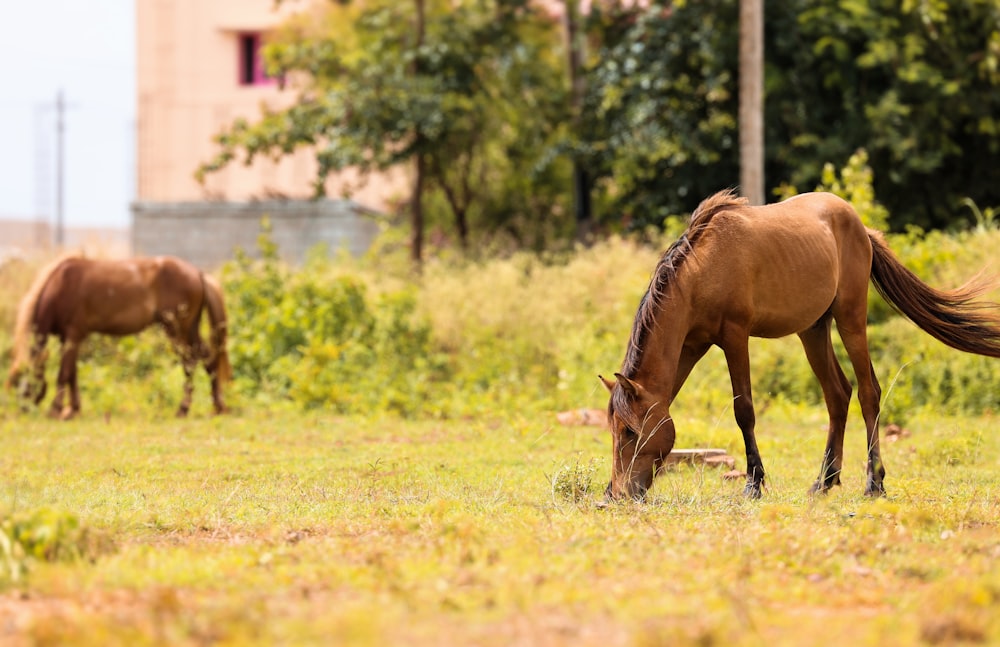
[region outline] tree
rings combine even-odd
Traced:
[[[416,173],[410,209],[413,259],[421,261],[428,191],[440,191],[461,245],[468,246],[472,210],[503,191],[507,173],[522,173],[536,163],[545,142],[565,119],[564,83],[551,44],[558,37],[557,26],[538,13],[527,0],[469,0],[455,6],[444,0],[372,0],[360,8],[351,3],[329,6],[317,29],[314,17],[293,21],[265,51],[270,72],[298,80],[301,89],[298,103],[285,110],[265,112],[257,123],[239,120],[217,138],[221,151],[199,171],[209,173],[243,156],[248,164],[259,154],[282,156],[304,146],[315,150],[319,168],[315,184],[317,195],[323,195],[326,179],[334,172],[353,166],[364,174],[412,162]],[[522,166],[509,168],[510,159]],[[512,122],[521,128],[511,132]]]
[[[1000,204],[1000,37],[1000,7],[995,0],[936,0],[932,2],[886,0],[790,0],[765,11],[765,182],[771,193],[785,182],[804,190],[818,185],[825,163],[841,168],[858,148],[868,150],[878,200],[889,208],[892,226],[944,227],[971,212],[958,208],[966,195],[979,205]],[[626,216],[634,225],[659,224],[666,215],[690,212],[706,194],[740,183],[736,162],[738,0],[659,3],[645,8],[610,9],[592,16],[590,31],[602,45],[587,72],[589,130],[582,147],[590,153],[591,170],[609,208],[604,219]]]
[[[768,142],[775,147],[768,171],[799,186],[815,182],[825,161],[841,166],[858,147],[869,150],[878,199],[890,209],[894,228],[910,223],[926,227],[943,227],[954,221],[962,198],[969,195],[979,204],[1000,204],[1000,166],[995,162],[1000,148],[1000,6],[993,0],[938,0],[931,2],[876,0],[869,2],[796,0],[794,11],[770,12],[768,31]]]
[[[614,6],[591,13],[588,26],[597,53],[587,71],[586,130],[581,146],[589,158],[589,165],[597,187],[604,193],[604,222],[624,219],[632,226],[660,225],[667,216],[690,212],[702,198],[721,188],[738,184],[739,176],[738,136],[736,130],[737,96],[737,4],[735,0],[705,0],[701,2],[644,8]]]

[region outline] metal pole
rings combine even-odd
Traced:
[[[578,0],[564,0],[564,25],[566,36],[568,72],[571,86],[571,103],[574,134],[577,134],[580,122],[585,90],[583,77],[581,69],[584,55],[582,42],[579,31],[579,13]],[[581,161],[574,155],[573,163],[573,186],[574,209],[578,240],[586,241],[593,226],[588,174]]]
[[[57,250],[63,248],[65,240],[64,231],[64,215],[63,211],[64,201],[64,114],[65,106],[63,92],[60,88],[57,97],[56,103],[57,121],[57,144],[56,189],[56,212],[55,245]]]

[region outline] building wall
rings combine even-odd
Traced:
[[[312,196],[316,165],[311,151],[303,151],[277,162],[262,157],[248,168],[240,160],[208,176],[203,186],[194,179],[194,171],[218,151],[212,138],[239,118],[259,119],[262,105],[275,109],[286,107],[296,99],[297,91],[291,87],[283,89],[277,83],[246,85],[240,83],[240,36],[249,33],[267,33],[295,13],[309,11],[313,3],[326,0],[286,0],[279,4],[271,0],[137,0],[138,176],[137,197],[139,201],[166,202],[208,199],[235,200],[282,198],[307,199]],[[344,185],[353,187],[352,199],[380,211],[406,191],[406,178],[403,172],[373,178],[360,188],[355,174],[348,172],[330,180],[328,195],[339,196]]]
[[[260,157],[249,168],[238,159],[220,171],[208,175],[203,186],[194,179],[195,169],[218,153],[213,138],[239,118],[256,121],[263,105],[275,110],[289,106],[298,96],[294,87],[283,89],[276,83],[241,84],[241,35],[265,34],[296,13],[313,10],[329,0],[186,0],[136,0],[138,114],[137,199],[133,207],[133,242],[135,254],[177,254],[202,265],[218,265],[237,246],[254,251],[261,213],[270,212],[281,251],[291,260],[300,260],[305,249],[322,240],[335,248],[344,244],[358,253],[371,225],[341,216],[359,204],[376,211],[388,211],[409,192],[406,171],[374,176],[361,185],[355,172],[345,172],[329,180],[326,194],[336,198],[349,186],[351,201],[340,206],[312,201],[316,165],[312,151],[305,150],[277,161]],[[305,238],[295,239],[295,231]]]
[[[310,250],[320,244],[326,245],[329,253],[345,250],[357,255],[368,249],[379,228],[372,214],[356,203],[346,200],[303,201],[207,202],[139,203],[134,206],[133,248],[138,255],[177,255],[204,269],[212,270],[234,256],[238,248],[252,257],[259,257],[258,240],[265,217],[270,227],[270,236],[283,260],[294,264],[302,262]]]

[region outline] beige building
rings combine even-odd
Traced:
[[[245,241],[255,239],[261,214],[269,217],[276,236],[290,242],[285,249],[304,250],[311,242],[327,242],[331,247],[366,248],[375,229],[365,212],[389,212],[409,195],[409,168],[398,168],[391,174],[372,177],[360,184],[356,173],[347,172],[328,179],[327,195],[336,200],[349,188],[351,202],[308,207],[317,170],[313,152],[306,149],[274,161],[261,155],[248,167],[238,160],[206,177],[203,185],[196,180],[195,171],[219,152],[213,138],[241,117],[253,122],[260,118],[262,105],[279,110],[297,99],[296,87],[284,87],[264,74],[259,50],[267,35],[294,14],[316,10],[330,0],[147,0],[136,0],[137,34],[137,187],[133,215],[132,250],[139,254],[178,254],[208,267],[228,259],[236,245],[246,250]],[[537,0],[558,18],[564,5],[562,0]],[[290,254],[291,261],[302,257],[299,251]],[[591,3],[585,0],[580,7],[586,11]]]
[[[297,97],[294,88],[282,89],[276,81],[264,75],[258,50],[267,33],[295,12],[309,11],[310,0],[286,0],[279,4],[272,0],[137,0],[137,24],[138,121],[137,198],[139,202],[167,202],[213,200],[240,201],[276,198],[309,198],[312,194],[310,183],[316,169],[312,154],[307,150],[280,161],[260,158],[249,168],[238,162],[207,176],[204,186],[195,180],[194,171],[218,151],[212,138],[238,118],[259,119],[262,104],[276,109],[287,106]],[[354,201],[381,211],[405,189],[405,178],[399,177],[388,183],[384,178],[374,180],[353,194]],[[358,184],[351,173],[331,180],[327,195],[338,197],[346,181]]]
[[[359,253],[367,249],[378,229],[370,214],[389,211],[409,194],[406,169],[360,181],[356,172],[346,172],[330,178],[326,187],[329,200],[313,201],[316,164],[313,151],[306,150],[275,160],[260,155],[250,167],[238,159],[198,183],[194,172],[219,152],[213,138],[239,118],[258,121],[264,106],[277,110],[289,106],[298,96],[292,83],[285,87],[265,75],[259,51],[268,34],[294,14],[318,9],[325,0],[137,0],[137,197],[132,209],[132,249],[140,255],[175,254],[204,267],[214,267],[232,257],[237,247],[253,255],[260,224],[266,216],[283,257],[292,262],[303,260],[307,250],[318,244]],[[341,200],[349,189],[349,200]]]

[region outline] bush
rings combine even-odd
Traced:
[[[341,412],[385,410],[408,415],[421,411],[429,387],[443,375],[443,367],[429,343],[429,327],[416,316],[413,286],[372,298],[360,277],[335,273],[335,263],[316,258],[297,272],[279,261],[274,254],[256,262],[243,255],[223,269],[222,276],[230,323],[229,348],[239,392],[252,398],[260,396],[290,399],[306,407],[326,406]]]
[[[620,367],[636,309],[666,240],[650,246],[615,236],[561,256],[520,253],[476,262],[437,258],[415,274],[404,253],[383,247],[361,259],[314,254],[302,268],[285,265],[265,235],[259,261],[242,254],[220,270],[230,321],[229,349],[236,379],[226,397],[234,405],[322,408],[341,413],[390,412],[397,415],[435,417],[534,415],[573,408],[606,406],[607,394],[596,375],[609,376]],[[1000,383],[1000,362],[951,350],[901,319],[870,290],[872,303],[869,332],[873,361],[884,390],[884,419],[900,422],[912,409],[932,405],[944,411],[975,413],[1000,410],[995,384]],[[85,410],[107,413],[153,408],[169,416],[180,398],[183,372],[163,333],[152,331],[133,338],[90,337],[85,347],[79,375]],[[954,287],[991,259],[1000,245],[1000,230],[981,227],[974,231],[952,234],[912,231],[890,236],[890,244],[906,265],[932,286]],[[797,338],[751,341],[754,399],[762,408],[773,400],[822,406],[823,399]],[[675,413],[720,411],[731,399],[728,371],[721,353],[713,351],[696,367],[678,400]],[[207,409],[207,377],[199,370],[194,404]],[[836,334],[835,349],[848,377],[854,375]],[[48,375],[51,384],[59,354],[53,348]],[[9,347],[8,333],[0,332],[0,349]],[[19,290],[26,288],[32,277],[27,273]]]
[[[42,562],[71,561],[81,559],[93,559],[110,550],[110,543],[106,538],[83,527],[75,515],[50,509],[40,509],[33,511],[14,514],[0,521],[0,587],[21,581],[26,577],[34,563]]]

